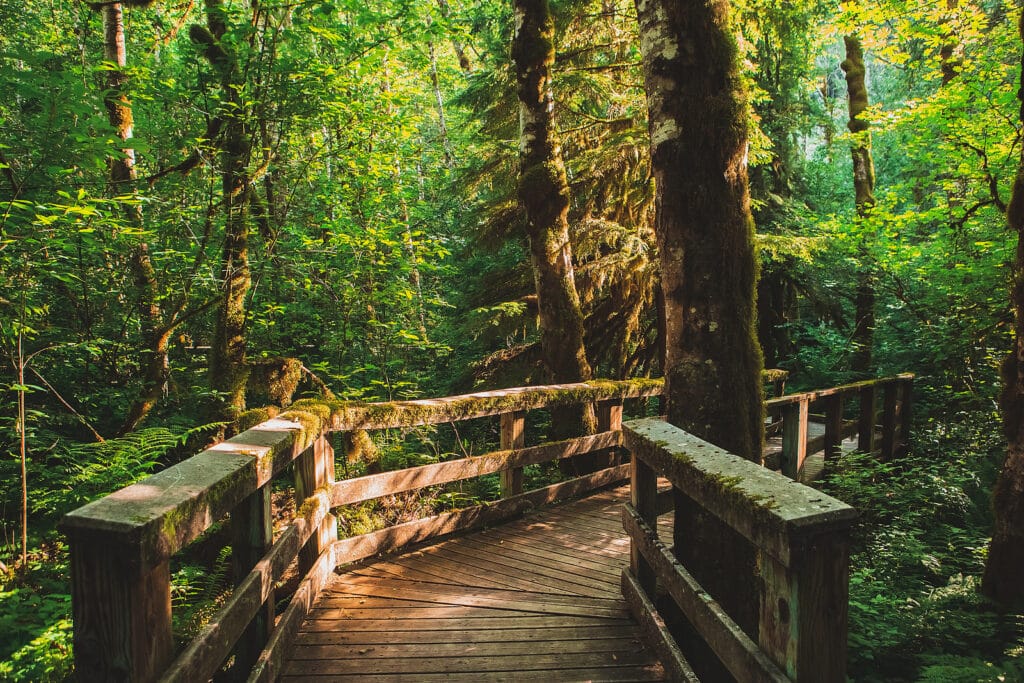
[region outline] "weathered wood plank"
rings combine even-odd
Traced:
[[[671,680],[692,683],[699,683],[699,679],[681,651],[656,608],[630,570],[622,571],[621,580],[622,593],[631,613],[639,625],[647,643],[651,645],[665,668]]]
[[[525,431],[525,418],[526,414],[523,410],[510,413],[503,413],[500,418],[500,448],[504,451],[522,449],[524,445]],[[505,498],[523,493],[524,472],[522,465],[509,458],[506,465],[501,471],[501,496]]]
[[[751,462],[733,455],[659,420],[647,418],[626,423],[623,428],[624,442],[634,456],[653,465],[654,469],[711,513],[722,519],[755,544],[787,564],[793,550],[799,547],[809,535],[831,530],[849,529],[856,517],[856,511],[846,504]]]
[[[622,513],[624,529],[651,564],[661,585],[672,598],[702,638],[739,683],[767,682],[786,683],[789,679],[701,586],[666,547],[653,534],[653,529],[644,522],[632,506],[626,506]],[[624,593],[627,586],[624,578]]]
[[[281,680],[287,683],[375,683],[481,683],[485,680],[489,683],[591,683],[598,680],[605,683],[655,681],[665,680],[662,668],[657,663],[642,666],[562,669],[529,671],[487,672],[482,676],[480,672],[431,674],[416,673],[410,674],[341,674],[308,676],[286,676]]]
[[[420,658],[417,674],[473,672],[478,673],[495,672],[514,672],[544,670],[560,671],[601,666],[621,667],[650,664],[651,656],[644,651],[575,654],[540,654],[528,657],[516,655],[483,657]],[[408,672],[408,662],[403,660],[347,658],[322,660],[290,660],[285,670],[285,675],[328,675],[340,669],[349,674],[404,673]]]
[[[637,650],[639,643],[636,637],[622,636],[617,637],[565,640],[555,637],[539,641],[519,640],[512,639],[504,642],[471,643],[467,642],[449,643],[431,643],[375,644],[368,647],[358,645],[316,644],[297,644],[292,648],[291,659],[391,659],[464,656],[482,657],[505,656],[531,656],[539,654],[576,654],[618,652],[631,652]]]
[[[527,510],[565,498],[573,497],[587,491],[621,481],[628,476],[629,466],[621,466],[603,470],[547,487],[490,503],[390,527],[379,531],[339,541],[337,547],[338,564],[345,564],[370,557],[383,552],[389,552],[401,547],[452,533],[475,528],[519,515]]]
[[[781,460],[781,469],[783,474],[792,479],[798,479],[803,469],[804,462],[809,451],[807,441],[808,434],[809,400],[801,400],[794,404],[787,405],[783,410],[783,440]]]
[[[358,503],[388,495],[414,490],[427,486],[451,482],[501,471],[509,467],[519,468],[618,445],[621,436],[613,431],[600,434],[527,448],[500,451],[483,455],[361,477],[338,482],[332,486],[332,506]]]
[[[296,637],[295,645],[351,645],[356,646],[416,643],[425,644],[444,644],[534,642],[589,640],[620,637],[629,626],[629,622],[623,620],[606,625],[593,626],[565,625],[544,628],[530,627],[515,629],[445,630],[413,631],[395,630],[373,631],[345,629],[325,632],[302,632]]]
[[[573,617],[531,614],[517,616],[514,612],[488,618],[472,619],[419,619],[408,617],[392,619],[360,620],[359,631],[453,631],[532,628],[564,628],[570,626],[600,626],[620,623],[623,628],[629,628],[631,623],[627,618],[618,621],[597,617]],[[302,628],[304,632],[335,632],[346,622],[317,619],[308,621]]]

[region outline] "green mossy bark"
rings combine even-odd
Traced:
[[[863,220],[869,216],[874,204],[875,173],[872,156],[870,126],[864,115],[869,103],[865,77],[866,73],[863,52],[859,39],[855,36],[845,36],[846,57],[841,66],[847,77],[849,117],[848,128],[853,136],[851,146],[856,211],[859,218]],[[852,338],[853,348],[852,369],[857,376],[863,378],[872,374],[875,318],[875,278],[870,264],[866,244],[861,246],[861,268],[858,273],[855,295],[855,326]]]
[[[515,0],[516,28],[512,46],[521,116],[519,200],[526,213],[528,237],[538,299],[540,342],[543,360],[550,381],[561,383],[587,381],[593,376],[584,347],[584,326],[580,300],[576,289],[568,222],[570,192],[553,117],[550,82],[554,53],[554,24],[547,0]],[[571,406],[553,410],[550,438],[560,439],[594,432],[597,423],[591,406]]]
[[[1018,236],[1010,297],[1014,315],[1015,346],[1002,365],[1003,385],[1000,401],[1004,429],[1008,442],[1007,455],[996,482],[993,495],[994,527],[982,583],[982,592],[1004,606],[1024,606],[1024,151],[1022,149],[1008,211],[1008,225]],[[1021,102],[1020,119],[1024,123],[1024,88],[1018,92]],[[1020,70],[1022,89],[1024,85],[1024,52],[1022,53]],[[1020,20],[1020,35],[1024,42],[1024,15]]]
[[[665,310],[665,372],[668,422],[741,457],[760,462],[763,439],[762,357],[756,334],[755,312],[757,269],[747,175],[747,105],[737,62],[737,47],[729,23],[729,3],[724,0],[679,3],[668,0],[637,0],[649,114],[652,168],[657,187],[656,222]],[[748,633],[756,633],[758,612],[754,555],[747,543],[684,496],[677,496],[676,523],[676,555]]]

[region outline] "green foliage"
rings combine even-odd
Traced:
[[[1024,667],[1024,615],[1000,614],[977,593],[991,524],[987,495],[1003,447],[997,431],[989,429],[991,414],[961,414],[954,419],[930,424],[915,440],[913,453],[895,463],[881,463],[866,454],[849,454],[837,460],[827,477],[824,490],[858,508],[862,517],[855,533],[851,563],[849,628],[850,677],[856,681],[872,681],[951,680],[1015,680]]]

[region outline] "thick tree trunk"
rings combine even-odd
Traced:
[[[570,196],[561,150],[554,123],[550,73],[554,58],[554,26],[547,0],[515,0],[515,30],[512,53],[515,64],[520,111],[520,174],[518,197],[526,213],[529,242],[538,298],[540,342],[544,364],[551,381],[562,383],[585,381],[592,377],[584,346],[584,328],[580,300],[576,289],[567,216]],[[595,427],[593,411],[588,407],[582,410],[553,411],[552,437],[557,438],[592,432]]]
[[[862,116],[869,104],[865,78],[866,72],[863,53],[859,39],[855,36],[844,36],[846,57],[841,66],[846,75],[849,109],[849,120],[848,127],[853,137],[851,145],[856,209],[858,218],[862,220],[868,217],[875,203],[874,193],[875,177],[871,148],[871,139],[868,121]],[[862,244],[860,270],[857,276],[855,296],[855,326],[851,341],[853,345],[852,371],[859,376],[867,376],[872,372],[875,317],[875,278],[871,268],[866,244]]]
[[[741,457],[760,462],[763,439],[762,358],[755,334],[755,284],[757,275],[747,173],[747,109],[726,0],[637,0],[649,116],[652,169],[656,184],[656,225],[665,305],[665,372],[668,421]],[[752,549],[713,517],[704,514],[684,496],[676,496],[676,537],[685,534],[689,541],[676,544],[676,553],[708,590],[750,634],[756,632],[758,609]]]
[[[248,259],[249,217],[251,182],[247,169],[251,156],[251,135],[248,129],[246,107],[241,98],[243,79],[236,57],[220,40],[226,32],[225,9],[222,0],[206,0],[207,28],[193,26],[189,36],[204,49],[205,55],[221,78],[221,90],[224,101],[224,121],[220,154],[222,194],[225,216],[225,236],[222,254],[222,301],[218,310],[210,356],[210,379],[212,388],[223,395],[222,417],[233,421],[245,408],[245,392],[249,370],[246,360],[246,298],[252,281]]]
[[[946,7],[949,13],[943,22],[944,41],[940,49],[940,60],[941,80],[942,86],[949,85],[956,77],[963,62],[956,57],[958,45],[958,38],[954,27],[946,28],[955,22],[955,16],[959,6],[959,0],[946,0]]]
[[[993,600],[1008,606],[1024,604],[1024,150],[1022,150],[1008,212],[1009,227],[1018,234],[1018,239],[1010,299],[1014,313],[1015,347],[1003,363],[1003,388],[1000,402],[1008,448],[1006,458],[995,485],[993,500],[995,522],[982,584],[982,591]],[[1017,93],[1021,100],[1020,119],[1024,123],[1024,89]],[[1024,55],[1021,61],[1021,82],[1024,87]],[[1019,26],[1024,40],[1024,15]]]

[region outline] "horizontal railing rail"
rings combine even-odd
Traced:
[[[643,419],[626,423],[623,428],[624,445],[632,456],[631,503],[623,512],[624,527],[631,539],[631,563],[623,575],[622,590],[637,620],[677,680],[698,680],[656,605],[658,587],[663,588],[736,681],[809,681],[827,683],[845,681],[848,585],[849,531],[857,512],[850,506],[774,472],[718,448],[658,419]],[[756,550],[758,578],[737,574],[734,581],[758,586],[759,612],[757,634],[746,633],[658,537],[658,477],[671,482],[675,499],[687,510],[695,505],[742,536]],[[694,543],[692,530],[676,519],[674,546]],[[690,548],[697,557],[702,548]]]
[[[68,514],[61,524],[71,543],[76,674],[83,680],[184,681],[207,680],[234,654],[235,674],[254,680],[272,680],[278,671],[285,648],[335,567],[416,542],[519,514],[528,508],[628,478],[628,467],[606,459],[601,470],[535,491],[523,492],[523,467],[582,454],[607,453],[618,446],[623,400],[660,395],[662,382],[644,379],[509,389],[437,399],[377,403],[298,401],[291,409],[159,473]],[[489,417],[501,416],[499,452],[334,482],[334,453],[328,436],[333,432],[401,428]],[[175,657],[171,624],[170,558],[217,522],[229,516],[235,588],[229,600],[185,650]],[[502,500],[398,525],[353,538],[338,541],[335,507],[497,472],[501,474]],[[533,409],[595,403],[601,433],[524,449],[525,415]],[[296,518],[274,538],[271,522],[271,483],[291,465],[295,475]],[[280,617],[274,613],[274,586],[297,557],[302,584]]]

